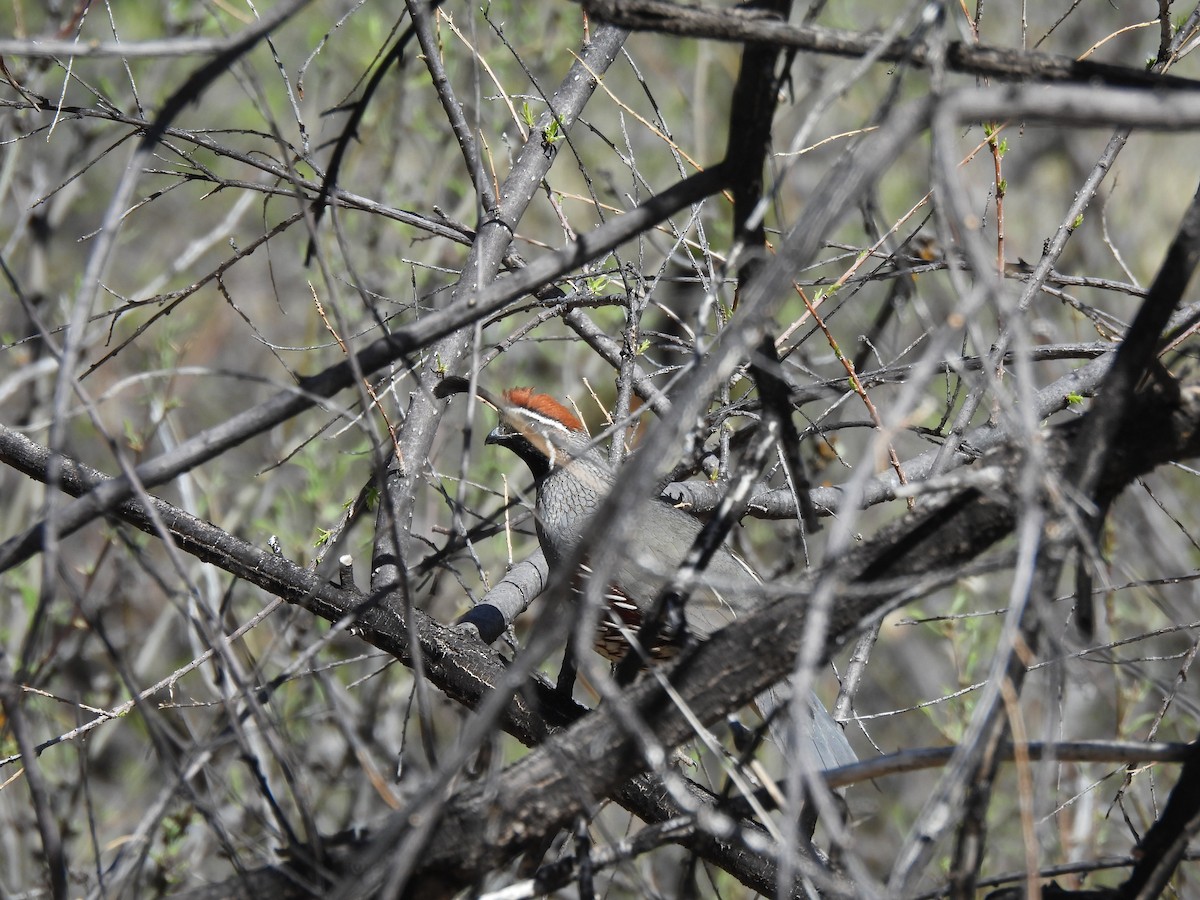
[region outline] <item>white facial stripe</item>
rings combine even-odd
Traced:
[[[553,428],[561,432],[568,434],[572,432],[561,422],[554,418],[540,414],[526,408],[523,407],[509,411],[514,418],[524,417],[541,426]],[[533,427],[532,424],[524,427]]]
[[[574,433],[564,423],[550,416],[538,413],[525,407],[510,407],[504,412],[511,421],[511,426],[520,433],[546,456],[550,467],[565,465],[570,462],[571,457],[558,446],[553,436],[554,431],[563,436],[570,436]]]

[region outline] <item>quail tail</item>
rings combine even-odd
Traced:
[[[808,707],[809,728],[801,730],[801,739],[808,741],[813,755],[824,771],[855,763],[859,760],[842,729],[815,693],[810,691]],[[769,734],[772,740],[779,745],[788,759],[794,758],[792,739],[794,733],[788,713],[789,699],[785,688],[772,687],[756,698],[755,704],[765,719],[776,709],[782,707],[770,726]]]

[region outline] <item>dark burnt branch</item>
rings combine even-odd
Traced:
[[[633,30],[734,42],[751,42],[855,59],[877,51],[880,62],[901,62],[922,69],[930,64],[929,47],[899,37],[878,50],[882,36],[877,33],[847,31],[812,25],[791,24],[752,5],[729,8],[704,7],[661,0],[585,0],[583,6],[596,18]],[[1150,73],[1145,70],[1031,51],[1019,51],[954,41],[947,46],[945,65],[950,70],[994,79],[1100,83],[1115,86],[1152,86],[1194,90],[1200,87],[1194,80]]]
[[[1096,545],[1110,504],[1104,499],[1093,495],[1106,453],[1112,452],[1112,436],[1132,416],[1136,416],[1135,393],[1149,377],[1159,389],[1174,390],[1174,382],[1157,361],[1162,339],[1200,260],[1200,192],[1199,188],[1184,216],[1163,262],[1122,343],[1100,389],[1100,398],[1082,431],[1067,478],[1079,496],[1091,502],[1092,506],[1083,510],[1084,545]],[[1091,554],[1080,551],[1076,566],[1076,602],[1081,631],[1089,636],[1093,629]]]
[[[739,269],[739,288],[747,284],[761,265],[766,241],[764,212],[758,207],[763,201],[764,169],[771,146],[771,132],[780,93],[776,72],[781,51],[778,45],[749,43],[743,50],[739,73],[730,103],[729,134],[725,160],[730,169],[735,250],[747,254]],[[792,5],[790,0],[760,0],[746,5],[755,14],[776,16],[786,21]]]
[[[1151,898],[1161,896],[1188,848],[1189,843],[1200,830],[1200,742],[1193,742],[1189,757],[1183,766],[1162,813],[1140,842],[1138,848],[1139,860],[1130,877],[1120,888],[1119,896],[1123,898]]]

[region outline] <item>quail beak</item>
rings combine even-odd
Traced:
[[[485,439],[485,444],[497,444],[502,445],[508,442],[515,434],[514,430],[502,423],[491,430],[487,435]]]

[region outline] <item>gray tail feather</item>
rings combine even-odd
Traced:
[[[858,759],[842,729],[817,696],[810,691],[808,710],[808,727],[800,729],[801,739],[807,739],[814,755],[824,771],[855,763]],[[787,688],[776,686],[765,691],[756,698],[756,704],[765,719],[774,711],[780,709],[771,723],[769,733],[773,741],[779,745],[788,759],[796,755],[789,751],[794,733],[789,713],[790,697]]]

